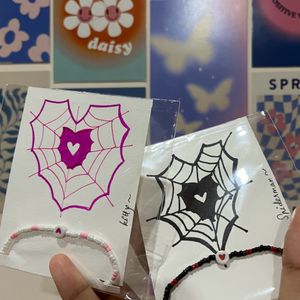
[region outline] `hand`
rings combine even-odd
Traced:
[[[279,296],[279,300],[300,300],[300,208],[295,210],[291,223],[288,230],[286,234],[284,246],[283,257],[283,265],[281,277],[281,282]]]
[[[53,257],[52,258],[49,265],[50,271],[55,283],[59,293],[63,300],[117,300],[120,299],[113,296],[102,294],[97,295],[71,261],[67,256],[62,254],[58,254]]]

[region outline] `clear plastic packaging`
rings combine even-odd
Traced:
[[[275,247],[283,247],[283,240],[291,216],[290,212],[299,202],[296,191],[291,192],[290,184],[297,181],[299,174],[272,121],[267,113],[261,112],[256,114],[201,131],[150,146],[146,148],[142,173],[142,190],[139,194],[139,211],[150,269],[154,284],[154,293],[157,299],[167,299],[166,294],[168,284],[172,286],[170,299],[227,299],[234,300],[249,299],[270,300],[276,298],[278,293],[281,265],[281,257],[269,253],[254,255],[242,259],[232,259],[226,268],[211,263],[186,275],[181,279],[175,278],[189,266],[192,270],[197,262],[212,254],[222,256],[237,251],[250,249],[264,245]],[[267,143],[263,132],[268,132],[268,139],[271,143]],[[285,189],[286,185],[290,188],[288,193]]]
[[[128,213],[129,210],[133,212],[135,207],[130,207],[130,196],[128,202],[125,206],[120,222],[128,224],[125,218],[133,218],[133,222],[131,233],[130,241],[122,285],[119,290],[101,285],[107,293],[116,293],[121,297],[125,299],[154,299],[152,283],[149,273],[148,264],[140,228],[139,219],[135,210],[134,216]],[[7,190],[7,186],[9,178],[21,121],[28,87],[24,87],[13,85],[7,85],[3,91],[3,97],[0,123],[1,127],[0,137],[1,137],[0,149],[1,157],[1,173],[0,182],[1,202],[3,206]],[[175,135],[175,122],[179,107],[179,101],[157,100],[153,100],[152,105],[146,143],[160,142],[172,139]],[[83,233],[78,234],[70,232],[68,237],[68,230],[65,237],[70,239],[72,235],[77,238],[87,238],[90,242],[103,243],[95,238]],[[36,231],[41,230],[46,235],[52,232],[47,226],[31,226],[29,231]],[[64,227],[55,228],[55,235],[64,234]],[[96,98],[95,94],[82,93],[76,92],[78,95]],[[24,228],[14,235],[18,235],[27,234]],[[110,255],[110,248],[106,248],[104,243],[103,249]],[[130,172],[127,168],[122,176],[128,176]],[[92,283],[94,278],[90,278],[90,274],[86,272],[86,276]],[[37,107],[41,105],[38,101],[45,101],[37,97]],[[76,144],[74,143],[69,148],[71,153]],[[63,251],[66,243],[59,243]],[[56,122],[59,117],[50,120],[50,122]],[[107,99],[115,98],[107,95]],[[29,224],[20,224],[25,227]],[[103,267],[110,269],[109,265]],[[44,123],[43,128],[49,123]],[[138,101],[146,101],[143,98]],[[113,140],[119,137],[115,135]],[[81,271],[85,272],[84,266]],[[139,115],[143,115],[143,110]],[[27,239],[22,239],[27,243]],[[120,124],[125,126],[124,122]],[[120,101],[124,98],[120,97]],[[125,146],[130,148],[130,145]],[[13,236],[10,240],[14,239]],[[78,267],[81,267],[79,263]]]
[[[272,170],[283,195],[291,211],[300,204],[300,174],[293,160],[293,156],[291,151],[296,150],[297,153],[297,144],[291,144],[288,148],[283,139],[272,118],[268,112],[262,112],[248,116],[249,122],[265,156]]]

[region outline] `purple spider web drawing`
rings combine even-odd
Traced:
[[[73,208],[90,211],[98,200],[105,197],[112,207],[113,205],[109,197],[114,177],[125,160],[123,154],[124,148],[133,145],[124,145],[130,130],[123,117],[128,111],[121,113],[121,104],[107,105],[90,105],[84,115],[78,119],[79,109],[78,106],[76,119],[71,109],[69,100],[61,101],[45,100],[38,114],[31,113],[34,117],[30,124],[32,131],[32,146],[30,150],[34,155],[37,161],[38,171],[31,176],[37,175],[43,179],[49,186],[52,198],[61,212]]]

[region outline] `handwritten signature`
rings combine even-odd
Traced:
[[[127,199],[128,204],[125,204],[125,206],[122,212],[121,217],[121,221],[120,219],[119,223],[127,227],[129,224],[129,219],[130,215],[134,212],[134,209],[130,207],[131,194],[129,194],[129,196],[128,201]]]
[[[277,217],[278,220],[289,220],[290,216],[290,214],[286,207],[283,203],[282,199],[281,199],[277,189],[278,189],[278,185],[275,182],[271,177],[266,169],[262,169],[264,173],[268,178],[268,181],[272,190],[273,199],[273,203],[275,206],[275,207],[279,212],[276,217]]]

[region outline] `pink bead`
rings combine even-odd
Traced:
[[[39,230],[38,226],[34,225],[32,226],[31,227],[31,231],[39,231]]]
[[[113,272],[112,276],[111,280],[112,278],[112,281],[115,281],[118,277],[118,273],[117,272]]]
[[[85,239],[89,238],[88,237],[88,233],[86,232],[81,232],[80,234],[80,238]]]
[[[110,245],[105,243],[103,247],[104,248],[106,252],[110,252],[112,249]]]
[[[17,238],[19,234],[16,232],[15,232],[11,234],[10,238],[13,239]]]

